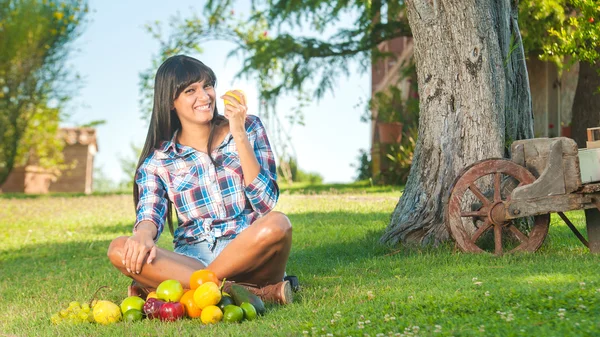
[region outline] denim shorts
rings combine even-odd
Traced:
[[[210,248],[210,244],[206,241],[202,241],[197,243],[191,244],[187,244],[179,246],[174,249],[174,252],[183,255],[193,258],[200,261],[207,267],[223,250],[232,240],[228,238],[218,238],[212,250]]]

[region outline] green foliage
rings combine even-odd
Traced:
[[[373,174],[372,173],[372,162],[370,157],[369,152],[364,149],[359,149],[359,154],[357,157],[357,164],[351,164],[352,167],[356,168],[357,174],[355,181],[360,181],[365,180],[372,179]]]
[[[597,317],[600,309],[598,257],[590,254],[555,214],[543,248],[536,253],[496,256],[458,253],[448,244],[435,249],[389,248],[378,244],[378,239],[386,227],[400,193],[397,189],[374,193],[367,183],[358,188],[351,186],[355,193],[301,194],[283,192],[276,210],[286,213],[294,227],[294,241],[286,271],[299,277],[303,289],[295,295],[295,303],[287,306],[273,306],[257,321],[232,324],[203,325],[197,320],[187,319],[174,323],[146,320],[132,324],[123,322],[107,326],[97,324],[51,325],[50,316],[71,301],[87,302],[98,287],[109,286],[100,293],[100,298],[118,303],[124,299],[131,279],[120,274],[109,262],[106,256],[107,247],[115,237],[131,234],[134,219],[131,195],[19,198],[1,199],[0,226],[5,232],[0,237],[0,261],[2,268],[0,291],[5,311],[0,322],[0,331],[6,335],[29,336],[190,336],[199,334],[209,336],[365,336],[390,335],[421,336],[598,336],[600,332]],[[567,214],[581,231],[585,227],[583,211]],[[158,242],[159,247],[172,251],[171,235],[163,235]],[[32,210],[51,210],[52,216],[42,218]]]
[[[418,129],[416,126],[412,126],[404,133],[400,144],[393,144],[384,146],[386,149],[386,154],[387,162],[384,167],[388,170],[384,170],[378,180],[382,183],[387,184],[401,185],[406,183],[411,167],[418,134]]]
[[[321,184],[324,178],[318,173],[312,172],[308,172],[304,171],[298,167],[296,159],[294,158],[285,159],[280,158],[280,162],[277,168],[278,179],[285,182],[289,184],[294,182],[314,184]],[[289,169],[289,172],[284,172],[285,168]]]
[[[51,167],[61,162],[61,142],[56,139],[58,123],[63,115],[62,108],[74,89],[72,75],[65,63],[71,50],[71,43],[79,34],[88,10],[86,0],[0,0],[0,185],[5,181],[15,164],[23,164],[34,157],[42,167]]]
[[[240,55],[244,57],[243,66],[237,75],[258,80],[260,98],[266,105],[273,106],[280,95],[288,94],[319,99],[328,91],[333,91],[337,79],[342,75],[349,75],[352,63],[357,61],[363,71],[369,70],[372,54],[382,55],[375,47],[381,42],[400,36],[411,36],[406,17],[401,15],[404,11],[404,4],[397,1],[310,1],[264,0],[251,2],[252,13],[236,13],[237,1],[223,0],[210,0],[204,8],[206,20],[192,12],[188,18],[174,18],[169,39],[163,39],[154,28],[150,30],[161,43],[160,51],[152,65],[159,65],[162,59],[174,51],[185,52],[188,46],[194,46],[203,41],[214,40],[224,40],[233,43],[235,48],[230,55]],[[351,14],[356,18],[351,28],[337,28],[342,14]],[[315,32],[318,37],[308,36],[298,36],[294,32],[299,26]],[[387,9],[388,19],[378,22],[373,20],[382,6]],[[142,84],[141,89],[146,97],[151,94],[148,84]],[[153,72],[146,72],[142,77],[142,83],[147,83]],[[334,33],[329,34],[330,29],[335,29]]]
[[[531,52],[538,53],[541,59],[553,61],[560,67],[567,56],[569,62],[584,61],[593,64],[599,59],[600,29],[599,22],[600,0],[528,0],[519,2],[519,23],[526,53]]]
[[[125,180],[120,183],[121,188],[132,190],[133,186],[133,181],[137,166],[139,157],[140,157],[143,148],[132,143],[130,145],[130,151],[129,155],[125,156],[118,155],[118,159],[120,163],[121,170],[125,177]]]
[[[595,21],[600,19],[600,0],[571,0],[570,3],[574,9],[573,14],[559,27],[551,27],[548,31],[550,38],[555,42],[544,44],[544,54],[550,57],[555,55],[562,56],[571,56],[575,59],[595,64],[600,57],[600,29],[599,22]]]

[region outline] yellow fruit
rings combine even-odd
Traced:
[[[241,99],[240,95],[239,95],[234,92],[234,90],[229,90],[224,94],[235,97],[241,104]],[[227,105],[232,105],[232,104],[229,100],[225,99],[224,100],[224,104]],[[242,90],[238,89],[234,89],[242,95],[246,95],[245,94]]]
[[[98,323],[106,325],[114,323],[120,321],[122,316],[120,307],[114,303],[106,300],[103,300],[96,303],[93,308],[93,314],[94,320]]]
[[[213,305],[217,305],[220,301],[222,296],[219,287],[213,282],[206,282],[196,289],[195,289],[193,297],[196,304],[199,308],[203,310],[207,307]]]
[[[158,297],[155,291],[150,291],[152,292],[148,293],[148,296],[147,294],[146,300],[150,298],[153,298],[158,299]]]
[[[202,323],[207,324],[213,324],[217,323],[222,320],[223,316],[223,313],[220,308],[214,305],[210,305],[210,306],[205,307],[202,311],[200,319],[201,319]]]

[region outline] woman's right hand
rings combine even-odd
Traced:
[[[152,231],[153,228],[146,229],[146,226],[141,226],[134,232],[133,236],[129,237],[125,243],[123,263],[129,273],[139,274],[142,270],[142,266],[147,256],[147,263],[151,263],[156,256],[156,245],[154,241],[155,231]]]

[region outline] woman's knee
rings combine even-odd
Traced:
[[[109,258],[109,259],[113,265],[122,264],[123,256],[123,252],[125,243],[128,238],[127,236],[120,236],[122,237],[118,237],[111,242],[108,249],[107,254]]]
[[[290,221],[286,215],[282,212],[272,211],[265,217],[263,225],[259,233],[259,240],[274,243],[278,243],[287,241],[291,240],[292,230],[292,226]]]

